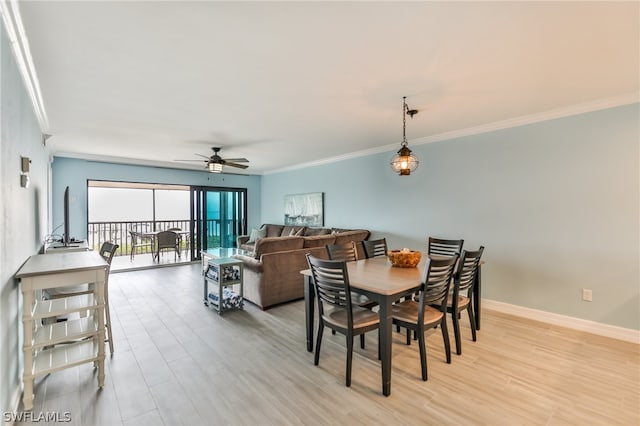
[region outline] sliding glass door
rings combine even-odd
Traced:
[[[247,207],[246,203],[247,189],[204,187],[191,187],[191,241],[193,241],[191,259],[200,259],[200,251],[217,247],[236,247],[236,237],[246,233],[246,225]]]
[[[130,256],[134,248],[133,238],[131,232],[142,233],[152,233],[172,229],[179,229],[186,234],[190,232],[189,226],[190,218],[190,187],[183,185],[87,180],[87,234],[89,246],[97,251],[106,240],[119,245],[117,256]],[[151,254],[153,248],[149,245],[145,247],[138,247],[135,254]],[[189,240],[184,238],[181,248],[187,252]],[[180,261],[189,261],[188,256],[183,256]]]
[[[129,256],[133,248],[131,232],[150,233],[176,228],[183,232],[183,253],[190,255],[181,257],[181,261],[186,261],[200,259],[200,251],[217,247],[235,247],[237,236],[246,234],[247,218],[247,188],[229,188],[105,181],[96,181],[88,180],[88,236],[91,247],[99,248],[103,241],[112,241],[120,246],[120,254]],[[141,253],[139,249],[135,254],[151,254],[151,246]]]

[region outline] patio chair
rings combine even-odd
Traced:
[[[152,237],[147,235],[144,233],[132,230],[130,230],[131,246],[130,260],[133,261],[136,250],[144,249],[144,252],[147,252],[146,248],[148,247],[151,252],[153,252],[153,241]]]
[[[162,250],[174,250],[174,261],[177,257],[181,257],[180,248],[180,236],[178,233],[171,231],[161,231],[156,236],[156,242],[155,257],[157,261],[159,261],[159,257]]]

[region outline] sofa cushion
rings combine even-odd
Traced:
[[[245,243],[248,244],[254,243],[260,239],[265,238],[266,236],[267,231],[265,227],[263,227],[259,229],[255,229],[255,228],[251,230],[249,240]]]
[[[304,232],[304,236],[326,235],[331,233],[331,230],[326,228],[315,228],[307,227]]]
[[[293,237],[266,237],[257,241],[255,245],[254,256],[257,260],[264,253],[276,252],[299,249],[303,248],[304,241],[303,237],[291,236]]]
[[[281,236],[302,236],[306,227],[302,226],[284,226],[282,232]]]
[[[265,224],[267,225],[263,225],[264,228],[265,226],[267,231],[266,233],[266,237],[278,237],[282,235],[282,231],[284,227],[283,225],[269,224]]]
[[[335,228],[331,228],[331,233],[334,234],[342,233],[352,231],[352,229],[337,228],[333,227]]]
[[[255,244],[253,243],[244,243],[239,246],[240,249],[245,250],[250,252],[254,252],[255,248]]]
[[[367,230],[348,230],[350,231],[338,232],[333,234],[336,238],[335,244],[340,244],[347,243],[353,241],[357,242],[365,240],[368,238],[370,232]]]
[[[325,235],[305,236],[304,239],[304,248],[325,247],[323,246],[334,244],[335,240],[335,236],[330,234]]]

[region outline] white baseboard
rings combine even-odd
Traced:
[[[582,319],[567,316],[524,307],[487,299],[482,299],[482,308],[501,312],[534,320],[599,335],[633,343],[640,344],[640,330],[629,329]]]
[[[22,389],[23,387],[21,382],[14,390],[12,397],[11,396],[9,404],[9,408],[13,413],[17,413],[19,407],[20,401],[20,399],[22,395]],[[8,425],[13,425],[16,423],[13,422],[9,423],[2,423]]]

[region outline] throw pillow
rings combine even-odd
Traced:
[[[289,234],[287,235],[292,236],[301,236],[303,235],[304,227],[300,227],[300,228],[296,230],[296,228],[292,228]]]
[[[265,238],[266,234],[266,228],[258,229],[253,228],[250,234],[250,237],[247,243],[254,243],[263,238]]]

